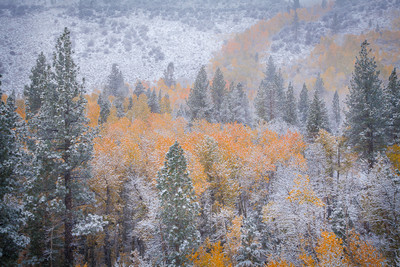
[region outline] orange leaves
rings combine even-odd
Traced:
[[[387,155],[390,160],[392,164],[395,169],[400,170],[400,145],[397,145],[397,144],[388,148]]]
[[[342,245],[343,241],[339,238],[332,232],[325,232],[325,231],[321,233],[321,236],[315,249],[317,255],[318,261],[320,266],[348,266],[348,261],[344,253]]]
[[[382,254],[375,249],[371,244],[366,241],[361,240],[359,235],[353,230],[349,234],[348,240],[350,252],[350,259],[352,259],[354,265],[359,266],[365,267],[370,266],[385,266],[385,259]]]
[[[288,199],[292,202],[296,202],[300,204],[311,204],[322,207],[325,204],[317,197],[310,184],[309,176],[305,176],[299,175],[298,176],[294,181],[295,184],[294,189],[292,189],[289,193]]]
[[[208,266],[213,267],[219,267],[232,266],[228,259],[225,255],[223,251],[223,247],[221,245],[221,240],[215,243],[211,243],[207,238],[204,245],[199,248],[195,253],[189,256],[189,259],[193,262],[193,266],[198,267],[204,267]]]

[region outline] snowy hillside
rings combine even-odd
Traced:
[[[15,89],[20,92],[23,87],[28,81],[29,72],[35,62],[37,54],[43,51],[49,59],[57,37],[65,26],[71,29],[77,62],[81,69],[81,73],[86,79],[86,85],[89,90],[101,87],[110,71],[112,63],[119,64],[127,82],[133,85],[138,79],[152,81],[161,77],[164,70],[170,61],[174,63],[178,81],[192,80],[200,65],[207,63],[212,56],[213,52],[219,50],[225,40],[235,33],[241,32],[256,22],[260,18],[266,18],[281,10],[284,5],[277,4],[252,11],[239,5],[234,5],[228,8],[219,2],[218,9],[213,11],[208,5],[201,9],[195,9],[184,5],[178,9],[158,9],[149,4],[141,8],[130,8],[126,10],[100,9],[78,6],[18,6],[0,5],[0,24],[4,25],[0,30],[0,72],[3,73],[5,90]]]

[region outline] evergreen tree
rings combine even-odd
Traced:
[[[241,123],[245,125],[251,125],[251,120],[249,108],[249,104],[247,96],[243,89],[243,85],[239,82],[233,89],[231,93],[231,109],[233,121],[236,121],[237,123]]]
[[[122,98],[126,97],[129,91],[127,87],[126,85],[125,87],[123,75],[118,65],[114,63],[112,66],[111,72],[107,79],[107,83],[105,87],[104,92],[106,96],[112,95],[116,97],[122,97]]]
[[[295,10],[301,7],[300,4],[300,0],[293,0],[293,9]]]
[[[0,261],[3,266],[12,266],[17,265],[17,261],[20,251],[29,243],[29,239],[21,233],[21,228],[26,222],[26,214],[24,205],[20,202],[19,195],[23,187],[21,178],[22,160],[22,151],[21,146],[18,141],[17,134],[18,125],[20,119],[16,112],[15,101],[15,96],[14,92],[8,98],[5,104],[2,99],[2,90],[0,87],[0,180]]]
[[[209,83],[207,79],[207,75],[204,66],[202,66],[196,78],[194,86],[190,91],[189,97],[187,102],[190,112],[190,121],[205,119],[209,121],[211,120],[211,104],[209,99],[208,90]]]
[[[211,87],[211,97],[213,105],[214,111],[214,115],[215,113],[219,122],[219,115],[221,111],[221,106],[223,101],[226,83],[224,79],[222,71],[218,67],[217,69],[214,76]]]
[[[257,93],[254,101],[255,111],[257,118],[261,120],[267,121],[266,101],[266,89],[264,83],[264,81],[262,81],[257,91]],[[225,104],[225,112],[227,107]]]
[[[156,93],[154,88],[151,94],[149,99],[148,100],[148,105],[150,108],[152,113],[160,113],[160,109],[159,102],[157,98],[157,94]]]
[[[369,57],[370,50],[368,47],[369,43],[365,41],[361,44],[361,49],[355,63],[355,68],[352,76],[349,94],[346,99],[346,103],[348,107],[348,112],[346,112],[346,130],[345,134],[348,139],[348,143],[352,145],[355,151],[360,153],[361,157],[368,160],[369,166],[373,166],[377,152],[383,149],[385,145],[384,139],[386,131],[386,126],[384,113],[383,96],[383,91],[381,87],[381,82],[379,78],[379,72],[374,57]]]
[[[168,247],[167,264],[170,266],[183,266],[187,261],[187,257],[198,244],[200,236],[196,228],[196,217],[199,211],[198,203],[196,202],[195,193],[193,188],[191,179],[188,174],[186,160],[184,156],[184,152],[178,142],[175,142],[170,148],[165,158],[164,166],[158,174],[157,186],[161,203],[161,211],[160,215],[162,224],[162,231],[163,239]]]
[[[47,63],[43,52],[38,55],[35,67],[33,67],[31,73],[30,78],[31,82],[29,86],[25,86],[24,90],[24,94],[26,101],[26,107],[27,119],[37,114],[41,106],[41,102],[42,102],[41,98],[43,94],[44,89],[45,89],[49,82],[50,71],[50,67]]]
[[[133,93],[135,94],[137,98],[142,94],[145,94],[145,89],[142,83],[140,82],[142,81],[139,81],[136,86]]]
[[[336,128],[335,132],[337,132],[339,131],[338,127],[339,129],[341,121],[340,106],[340,102],[339,98],[338,91],[336,90],[334,95],[332,104],[333,120],[335,124],[335,128]]]
[[[35,164],[38,178],[33,182],[37,185],[34,196],[39,203],[44,201],[52,206],[49,210],[58,209],[52,212],[52,216],[62,216],[63,228],[64,266],[72,266],[74,262],[74,243],[73,232],[74,224],[78,221],[79,209],[84,201],[89,201],[91,196],[88,192],[83,179],[89,175],[87,166],[92,154],[92,132],[87,125],[88,121],[85,115],[86,100],[84,96],[84,86],[77,81],[77,73],[78,69],[72,58],[73,54],[69,31],[66,27],[64,32],[57,40],[54,55],[52,81],[53,86],[48,86],[45,91],[41,108],[37,117],[33,118],[31,124],[35,125],[38,130],[36,134]],[[39,210],[37,210],[35,216],[40,217]],[[61,259],[60,254],[56,258]],[[44,189],[39,187],[45,185]]]
[[[297,119],[296,100],[294,94],[294,90],[292,85],[290,82],[288,88],[286,95],[286,106],[284,120],[288,123],[293,125],[297,124]]]
[[[123,106],[124,99],[120,97],[119,97],[115,98],[115,99],[113,103],[115,107],[117,112],[116,113],[117,117],[120,118],[124,117],[126,115],[125,113],[124,104]]]
[[[99,124],[102,124],[107,122],[107,119],[110,114],[110,109],[111,104],[109,100],[104,94],[100,94],[97,102],[100,108],[100,115],[98,121]]]
[[[328,131],[329,131],[329,125],[328,114],[325,103],[321,98],[318,90],[315,90],[313,100],[310,105],[308,113],[307,121],[307,125],[306,127],[309,138],[315,138],[319,132],[320,129],[324,129]]]
[[[320,73],[318,73],[316,79],[315,86],[314,90],[317,91],[320,97],[324,97],[326,93],[326,91],[323,80],[320,75]]]
[[[170,62],[167,67],[167,68],[164,72],[164,83],[169,87],[174,86],[176,83],[174,75],[174,66],[173,62]]]
[[[241,245],[239,249],[238,254],[236,258],[237,262],[237,266],[263,266],[262,258],[264,254],[264,252],[259,241],[259,233],[257,230],[256,224],[253,219],[250,217],[245,220],[243,227],[241,229]]]
[[[327,6],[327,1],[326,0],[322,0],[321,6],[324,10]]]
[[[220,116],[220,121],[223,123],[229,123],[233,122],[233,115],[231,103],[232,103],[231,96],[231,91],[227,90],[226,90],[224,94],[224,98],[222,103],[221,106]],[[234,86],[229,86],[232,87]]]
[[[286,106],[285,105],[285,99],[284,84],[284,80],[281,71],[281,69],[280,68],[278,72],[275,76],[276,90],[276,113],[277,118],[283,118],[283,117],[285,113]]]
[[[388,86],[386,87],[387,109],[388,124],[389,124],[387,132],[388,138],[388,143],[391,145],[400,143],[400,83],[397,77],[396,68],[394,68],[389,78]]]
[[[302,90],[300,94],[300,97],[298,106],[300,118],[300,121],[302,125],[306,125],[308,115],[309,103],[308,90],[305,83],[304,82]]]

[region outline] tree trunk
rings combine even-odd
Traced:
[[[70,267],[68,266],[73,266],[73,249],[72,245],[73,241],[72,231],[73,225],[72,206],[72,202],[71,181],[71,175],[70,171],[66,171],[64,177],[66,192],[64,202],[66,211],[65,209],[64,230],[64,257],[65,257],[64,261],[64,265]]]

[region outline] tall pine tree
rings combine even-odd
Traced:
[[[291,83],[289,83],[288,89],[286,93],[286,106],[284,120],[288,123],[294,125],[298,124],[297,123],[297,117],[296,100],[294,94],[294,89]]]
[[[332,108],[334,127],[334,132],[338,133],[341,121],[340,102],[338,92],[336,89],[332,102]]]
[[[349,93],[346,100],[348,108],[348,112],[346,112],[346,129],[345,134],[348,139],[348,143],[352,145],[355,151],[360,153],[360,156],[368,161],[370,167],[373,166],[377,153],[385,146],[385,138],[386,122],[383,102],[383,91],[381,86],[381,82],[374,57],[370,57],[370,50],[368,47],[369,43],[365,40],[361,45],[361,49],[358,56],[356,57],[355,68],[352,76]]]
[[[212,109],[210,101],[208,92],[209,82],[207,79],[207,75],[206,73],[205,66],[202,66],[196,78],[195,83],[193,88],[191,88],[187,103],[190,111],[190,121],[205,119],[209,121],[211,120],[211,115]]]
[[[162,224],[162,231],[163,239],[168,247],[166,262],[170,266],[184,266],[187,261],[187,257],[198,244],[200,236],[196,228],[196,217],[199,211],[199,207],[196,201],[195,193],[187,169],[187,165],[183,150],[177,141],[170,148],[165,158],[164,166],[158,174],[157,186],[161,203],[161,211],[160,215]]]
[[[29,239],[21,233],[21,228],[25,223],[27,219],[24,206],[19,197],[23,187],[21,178],[22,162],[22,150],[17,135],[17,131],[20,118],[16,112],[15,101],[15,93],[9,96],[5,104],[2,99],[2,90],[0,87],[0,261],[3,266],[12,266],[17,265],[17,261],[20,251],[29,243]]]
[[[400,82],[397,77],[396,68],[394,68],[389,78],[389,81],[387,86],[385,94],[387,98],[386,104],[387,106],[388,127],[387,133],[388,139],[388,143],[391,145],[400,143]]]
[[[88,169],[88,163],[91,158],[93,145],[92,144],[93,134],[89,127],[85,112],[86,102],[84,95],[85,91],[83,85],[77,79],[78,69],[72,58],[73,54],[69,31],[66,27],[64,32],[57,40],[53,61],[52,86],[47,86],[44,95],[41,109],[38,115],[32,122],[37,127],[35,157],[37,169],[37,177],[35,182],[45,179],[45,186],[52,192],[35,191],[37,195],[48,196],[52,199],[40,197],[39,202],[43,200],[52,202],[57,208],[51,216],[60,216],[63,227],[63,264],[68,267],[74,265],[74,240],[73,233],[74,225],[79,219],[81,206],[90,200],[91,194],[88,193],[85,181],[89,176]],[[58,254],[57,259],[62,258]]]
[[[324,100],[321,97],[318,90],[315,90],[313,100],[310,105],[308,113],[307,122],[307,127],[306,125],[307,133],[308,137],[312,139],[316,137],[319,132],[319,130],[324,129],[328,131],[330,131],[329,127],[329,123],[328,114]]]
[[[213,78],[211,88],[210,86],[211,92],[211,97],[214,111],[214,115],[217,116],[218,121],[220,121],[219,116],[221,112],[221,107],[224,97],[226,82],[225,82],[223,74],[219,67],[217,69]]]
[[[304,83],[300,94],[300,98],[299,100],[298,107],[300,118],[300,122],[303,126],[306,125],[308,115],[309,103],[308,90],[305,83]]]

